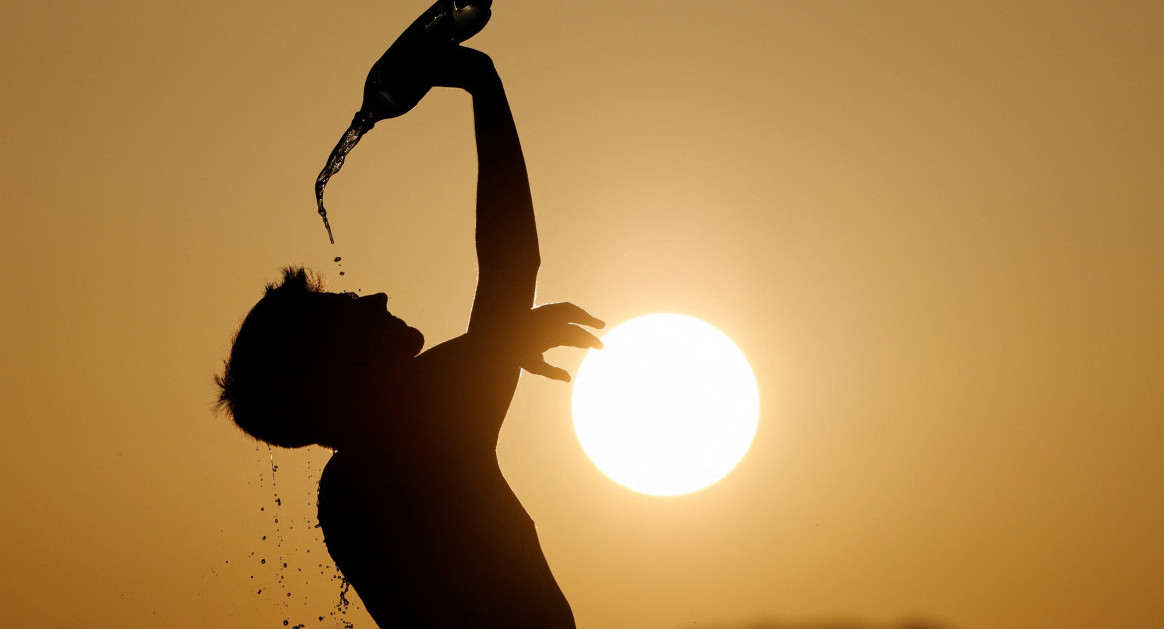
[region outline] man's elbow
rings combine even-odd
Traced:
[[[535,251],[530,254],[528,254],[526,264],[530,272],[532,272],[535,276],[540,268],[541,260],[539,252]]]

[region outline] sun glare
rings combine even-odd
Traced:
[[[589,352],[578,371],[572,397],[574,426],[585,453],[604,474],[633,491],[656,496],[673,496],[703,489],[727,475],[744,456],[755,434],[759,413],[759,396],[755,377],[745,357],[727,335],[699,319],[679,314],[652,314],[633,319],[611,330],[602,339],[606,349]]]

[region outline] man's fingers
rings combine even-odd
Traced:
[[[605,322],[591,315],[580,307],[570,302],[559,302],[540,306],[533,309],[540,314],[565,323],[574,323],[600,329],[605,328]]]
[[[492,72],[493,61],[484,53],[472,48],[442,42],[425,49],[421,61],[426,80],[435,86],[467,89],[486,72]]]
[[[599,328],[605,327],[605,323],[574,304],[567,302],[560,302],[535,307],[531,312],[532,329],[527,333],[539,353],[522,362],[522,366],[527,372],[564,382],[570,382],[571,378],[568,372],[563,369],[547,364],[540,354],[544,350],[554,347],[563,346],[602,349],[604,345],[599,338],[580,326]]]
[[[587,348],[602,349],[604,346],[600,339],[593,334],[576,325],[568,324],[558,333],[556,333],[553,339],[557,345],[561,345],[582,348]]]
[[[555,380],[566,382],[570,382],[570,376],[568,372],[563,369],[550,365],[540,357],[527,363],[522,367],[528,372]]]

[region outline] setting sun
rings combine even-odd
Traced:
[[[601,471],[626,488],[649,495],[668,496],[690,493],[713,484],[731,471],[747,452],[757,428],[759,404],[757,383],[745,356],[723,332],[696,318],[675,314],[653,314],[630,320],[604,335],[605,350],[589,352],[578,372],[573,394],[574,427],[585,452]]]

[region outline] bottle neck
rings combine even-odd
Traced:
[[[361,135],[373,128],[375,124],[375,120],[365,111],[361,110],[354,115],[351,125],[352,128],[358,130]]]

